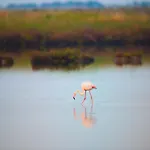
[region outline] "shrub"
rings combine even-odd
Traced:
[[[40,56],[38,55],[34,56],[31,58],[31,62],[32,66],[35,66],[43,68],[53,68],[51,67],[58,68],[62,68],[66,67],[73,68],[77,67],[82,64],[82,65],[86,65],[94,62],[94,58],[88,57],[90,56],[86,56],[82,54],[81,54],[80,50],[76,49],[72,50],[70,49],[66,49],[64,50],[51,50],[48,54],[44,56]]]
[[[13,58],[9,57],[0,57],[0,67],[12,67],[14,63],[14,62]]]

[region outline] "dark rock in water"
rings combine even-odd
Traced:
[[[0,57],[0,68],[7,68],[8,66],[8,68],[13,66],[14,62],[13,58],[9,57]]]
[[[142,57],[140,56],[132,56],[131,59],[131,64],[134,65],[141,65],[142,63]]]

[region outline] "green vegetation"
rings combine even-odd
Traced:
[[[30,29],[36,29],[40,32],[42,32],[51,33],[49,32],[59,33],[78,30],[85,29],[87,26],[100,31],[107,30],[111,30],[113,29],[117,31],[122,29],[129,30],[134,29],[139,27],[146,28],[150,28],[150,18],[149,14],[141,12],[137,10],[133,11],[134,12],[122,11],[102,11],[65,11],[62,10],[58,11],[6,11],[0,11],[0,22],[1,30],[6,31],[15,32],[13,31],[20,32],[24,34],[26,33],[24,32]]]
[[[68,43],[81,45],[90,42],[101,43],[101,44],[105,43],[109,44],[113,41],[116,45],[121,42],[130,44],[142,41],[149,43],[150,36],[150,15],[145,11],[141,11],[134,9],[136,10],[114,10],[88,11],[67,10],[65,11],[62,10],[58,11],[23,11],[0,11],[0,40],[2,49],[6,48],[10,45],[10,48],[14,47],[14,49],[18,48],[33,48],[42,50],[46,47],[46,43],[51,43],[48,45],[67,45]],[[17,44],[13,45],[10,41]],[[30,40],[30,44],[28,43]]]
[[[75,68],[79,68],[80,66],[84,66],[90,64],[94,62],[94,58],[81,54],[81,52],[79,50],[75,49],[64,49],[66,50],[61,50],[55,51],[57,50],[52,50],[48,53],[43,54],[41,55],[37,54],[33,56],[32,55],[31,61],[32,67],[36,69],[37,68],[71,68],[69,69]]]

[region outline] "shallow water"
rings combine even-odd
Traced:
[[[149,131],[150,123],[150,94],[149,90],[150,82],[150,66],[142,66],[140,67],[127,67],[119,68],[115,67],[97,68],[91,70],[87,69],[80,71],[65,72],[61,71],[42,71],[34,72],[29,69],[20,69],[0,70],[0,150],[80,150],[101,150],[146,150],[150,149],[150,129]],[[84,108],[81,104],[83,97],[77,95],[76,100],[72,100],[72,95],[75,90],[80,89],[81,81],[91,80],[97,87],[97,90],[93,90],[92,92],[94,103],[93,108],[91,108],[91,100],[89,94],[84,104]]]

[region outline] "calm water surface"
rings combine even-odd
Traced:
[[[0,150],[149,150],[150,148],[150,93],[149,89],[150,83],[150,66],[143,66],[141,67],[129,67],[119,68],[115,67],[97,68],[90,70],[86,69],[81,71],[68,72],[56,71],[42,71],[34,72],[29,69],[25,70],[21,69],[0,70]],[[83,107],[81,104],[83,97],[77,95],[75,102],[72,98],[72,95],[75,90],[80,89],[81,81],[90,80],[97,86],[97,90],[92,91],[94,103],[93,107],[91,107],[91,100],[89,95]]]

